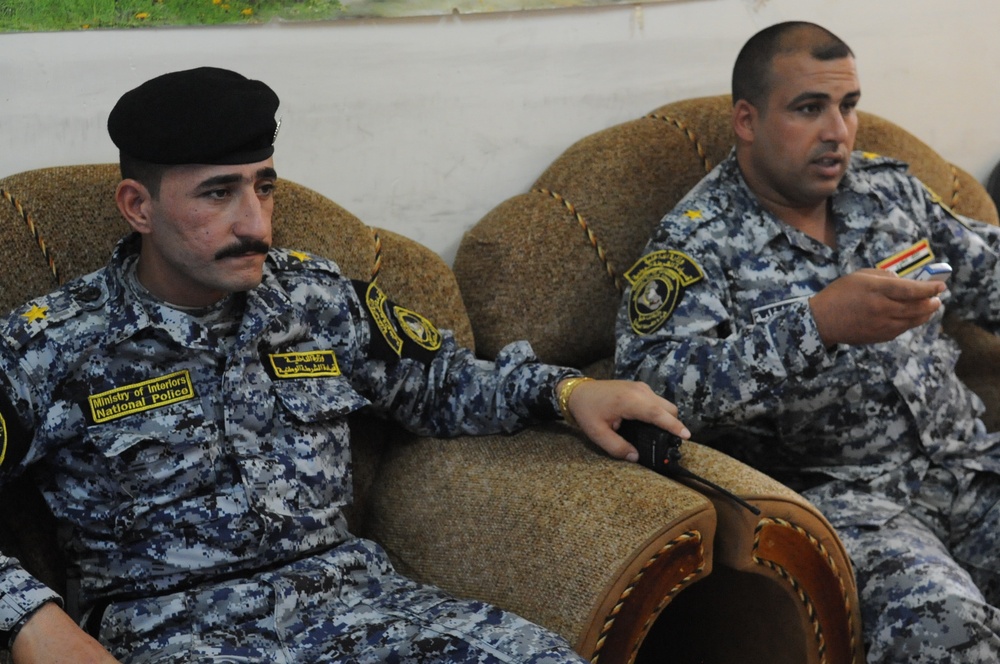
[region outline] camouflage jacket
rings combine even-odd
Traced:
[[[347,415],[361,409],[393,419],[414,432],[435,436],[512,431],[533,420],[557,418],[554,384],[573,372],[537,363],[527,343],[511,344],[492,363],[479,360],[417,313],[394,305],[375,287],[343,278],[334,263],[298,252],[273,250],[266,261],[262,285],[243,295],[232,296],[240,308],[221,329],[154,300],[125,276],[138,248],[134,238],[120,244],[109,266],[14,311],[0,326],[0,413],[3,417],[7,457],[0,464],[3,479],[30,468],[57,518],[71,525],[69,550],[82,572],[81,606],[98,597],[157,595],[202,579],[272,566],[349,539],[342,508],[352,500]],[[52,596],[10,558],[0,557],[0,630],[10,629],[24,613]],[[18,453],[18,441],[31,442]]]
[[[886,343],[824,348],[807,299],[841,276],[862,268],[891,267],[902,274],[930,261],[950,263],[954,270],[943,298],[947,308],[996,332],[1000,321],[1000,229],[954,215],[899,162],[872,154],[854,153],[849,170],[830,202],[836,219],[837,250],[781,222],[761,207],[744,182],[733,153],[710,173],[661,221],[642,258],[626,273],[629,283],[617,323],[616,369],[619,376],[644,380],[678,405],[681,418],[699,438],[787,480],[807,474],[869,485],[874,501],[847,518],[881,520],[895,511],[930,463],[1000,471],[997,439],[987,436],[981,421],[982,402],[954,376],[958,347],[942,333],[941,310],[933,320]]]

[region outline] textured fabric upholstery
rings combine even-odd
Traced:
[[[673,597],[711,571],[716,512],[710,501],[697,492],[629,464],[612,461],[574,432],[559,424],[531,429],[517,435],[449,440],[418,439],[388,423],[361,415],[352,420],[355,504],[349,515],[353,532],[379,540],[402,571],[460,595],[489,600],[559,632],[594,662],[625,662],[634,657],[658,614]],[[128,230],[112,202],[118,175],[116,165],[103,164],[48,168],[0,178],[0,307],[7,309],[105,263],[116,240]],[[390,298],[429,317],[441,327],[453,329],[461,343],[472,345],[471,327],[454,276],[437,255],[400,235],[370,228],[330,200],[293,182],[281,181],[275,198],[275,243],[321,254],[336,260],[349,277],[377,279]],[[0,510],[0,547],[17,554],[34,574],[61,590],[66,586],[65,564],[58,551],[50,517],[28,481],[6,488],[0,500],[19,509]]]
[[[623,287],[623,274],[638,258],[655,226],[683,195],[728,154],[733,143],[728,94],[674,102],[641,117],[586,136],[567,148],[538,178],[530,190],[501,202],[464,235],[453,265],[474,330],[478,352],[487,356],[512,339],[529,339],[543,360],[577,366],[595,375],[608,375],[614,350],[614,326]],[[813,507],[781,485],[695,443],[681,448],[687,465],[752,502],[763,511],[759,519],[710,493],[717,515],[713,571],[709,578],[677,597],[649,635],[644,651],[684,652],[687,661],[736,662],[759,661],[782,662],[862,662],[855,590],[849,563],[834,532]],[[896,124],[862,110],[856,148],[900,158],[956,212],[990,223],[998,223],[997,209],[982,184]],[[995,336],[971,324],[948,320],[948,330],[964,348],[957,372],[987,403],[986,424],[992,430],[1000,429],[1000,343]],[[800,597],[807,610],[789,613],[784,592]],[[692,645],[677,651],[677,635],[687,635]],[[708,619],[684,622],[696,614]],[[768,649],[780,642],[777,655]],[[818,552],[812,564],[802,562]]]

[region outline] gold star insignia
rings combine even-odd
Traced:
[[[872,152],[863,152],[862,154],[864,158],[869,160],[878,158],[880,156],[878,153]]]
[[[307,261],[312,260],[310,256],[304,252],[296,251],[289,251],[290,255],[304,262]]]
[[[48,307],[39,307],[38,305],[34,305],[31,309],[21,315],[27,319],[29,323],[45,319],[47,316]]]
[[[703,218],[702,217],[702,213],[698,210],[691,209],[693,210],[688,210],[683,214],[692,220]]]

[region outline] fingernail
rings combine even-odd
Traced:
[[[634,451],[629,453],[628,453],[625,459],[630,462],[637,462],[639,457],[638,452]]]

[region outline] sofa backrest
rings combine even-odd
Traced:
[[[733,143],[728,94],[674,102],[659,108],[641,118],[594,133],[569,147],[536,181],[530,191],[500,203],[463,237],[453,266],[475,331],[477,348],[486,357],[514,339],[528,339],[543,361],[585,367],[612,357],[614,324],[620,301],[624,273],[639,256],[655,226],[680,198],[729,153]],[[997,224],[997,210],[982,185],[896,124],[861,111],[856,148],[892,156],[908,162],[912,171],[958,213]]]

